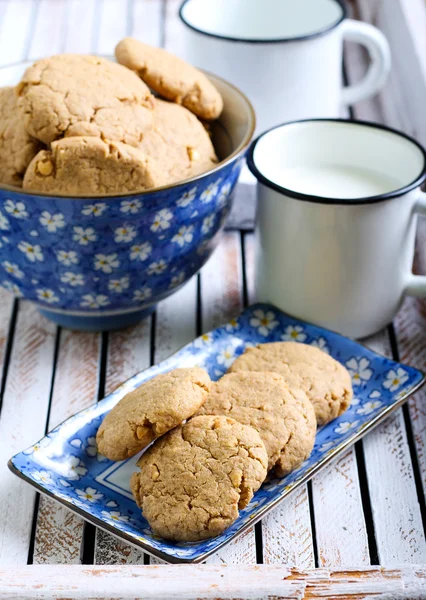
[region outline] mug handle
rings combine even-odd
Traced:
[[[357,102],[365,99],[375,94],[383,87],[385,83],[391,68],[391,55],[390,48],[385,36],[375,27],[367,23],[350,19],[348,19],[342,22],[344,40],[359,43],[365,46],[369,52],[371,63],[364,78],[358,83],[343,88],[342,93],[342,97],[344,105],[351,105]]]
[[[415,275],[412,273],[410,273],[408,279],[407,285],[405,291],[406,294],[410,296],[414,296],[422,298],[426,297],[426,275]],[[414,211],[421,215],[426,216],[426,193],[419,191],[419,197],[414,207]]]

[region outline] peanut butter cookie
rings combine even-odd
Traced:
[[[136,454],[151,443],[155,439],[177,426],[196,412],[205,400],[210,387],[210,378],[205,370],[198,367],[177,369],[165,374],[161,374],[149,380],[121,399],[118,403],[105,417],[96,436],[99,452],[111,460],[123,460]]]
[[[314,445],[316,430],[316,420],[313,406],[301,389],[288,387],[283,377],[277,373],[263,372],[243,372],[229,373],[212,385],[212,389],[197,415],[226,415],[257,430],[265,444],[268,455],[268,469],[274,468],[279,476],[286,475],[301,465],[310,454]]]
[[[145,155],[154,159],[161,165],[168,184],[186,179],[212,169],[217,164],[217,159],[213,145],[207,132],[199,120],[188,110],[182,106],[155,98],[154,109],[154,121],[153,128],[143,136],[143,140],[138,147],[143,151]]]
[[[111,61],[96,56],[65,54],[39,60],[27,69],[16,89],[19,96],[18,102],[24,121],[25,128],[29,134],[47,144],[62,137],[88,135],[135,145],[141,141],[143,134],[152,127],[152,96],[148,88],[132,71]]]
[[[181,541],[197,541],[219,535],[237,519],[240,510],[247,505],[266,477],[267,469],[267,456],[265,447],[258,433],[252,428],[224,416],[198,416],[168,433],[144,453],[138,462],[141,471],[132,475],[131,488],[137,503],[154,532],[163,538]]]
[[[324,352],[310,345],[294,342],[277,342],[273,343],[261,344],[255,348],[249,348],[234,362],[229,370],[230,372],[249,371],[272,371],[282,374],[290,389],[301,388],[313,404],[318,424],[321,425],[329,422],[345,412],[350,404],[353,394],[351,380],[349,373],[340,363]]]
[[[25,174],[23,188],[30,191],[62,195],[96,195],[116,193],[134,192],[164,185],[166,181],[162,167],[137,148],[118,142],[107,142],[95,137],[69,137],[52,143],[51,150],[42,150],[34,157]]]
[[[223,99],[215,87],[203,73],[179,58],[162,49],[145,44],[133,38],[128,37],[120,41],[115,50],[116,57],[119,63],[138,73],[141,78],[150,88],[163,97],[184,106],[200,118],[207,120],[217,119],[222,111],[223,107]]]
[[[17,97],[12,87],[0,88],[0,182],[9,185],[21,187],[24,174],[28,165],[40,149],[40,143],[29,135],[25,130],[17,104]]]

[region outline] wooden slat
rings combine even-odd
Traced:
[[[36,20],[31,33],[31,41],[28,58],[31,59],[37,59],[42,57],[60,53],[63,49],[64,42],[68,19],[67,18],[67,8],[65,0],[40,0],[37,11]],[[51,26],[54,22],[54,27]]]
[[[13,454],[29,446],[44,435],[49,401],[53,364],[56,328],[50,323],[39,315],[35,307],[27,303],[22,303],[19,310],[1,414],[0,425],[0,503],[1,507],[0,532],[0,565],[26,565],[32,524],[35,493],[32,488],[8,471],[7,461]]]
[[[11,0],[7,2],[4,12],[1,16],[0,33],[0,65],[11,64],[25,59],[27,55],[29,44],[30,43],[33,24],[37,9],[37,4],[36,0],[21,0],[18,2]]]
[[[394,564],[398,562],[413,562],[426,560],[426,546],[420,510],[417,498],[413,467],[407,438],[407,434],[402,411],[398,412],[365,438],[363,445],[378,554],[382,564]],[[356,118],[388,123],[391,117],[393,126],[407,127],[408,115],[401,112],[401,106],[396,106],[395,83],[392,79],[396,76],[393,70],[390,81],[380,97],[379,102],[361,103],[353,108]],[[392,356],[389,338],[381,334],[366,341],[370,347],[382,354]],[[352,66],[362,72],[366,67],[366,57],[359,47],[353,45],[352,53],[357,55],[357,60],[347,62],[349,77],[357,77],[357,73],[351,73]],[[368,19],[372,16],[367,7],[367,3],[361,1],[358,5],[359,14]],[[376,7],[376,16],[380,7]]]
[[[114,332],[109,335],[107,364],[105,388],[105,394],[109,394],[122,383],[136,373],[150,366],[151,330],[151,319],[146,319],[134,327],[126,330]],[[97,529],[95,547],[95,564],[139,564],[144,562],[143,553],[133,547],[118,540],[109,534]]]
[[[14,304],[14,297],[8,292],[7,292],[2,288],[0,288],[0,383],[5,375],[4,370],[6,355],[6,351],[8,343],[9,330],[11,324],[12,312]],[[0,399],[0,419],[1,417],[1,397]]]
[[[273,511],[262,520],[263,562],[270,564],[285,563],[307,568],[315,566],[310,513],[307,485],[301,487],[287,498]],[[254,244],[254,234],[246,234],[244,238],[245,260],[248,299],[249,305],[255,301],[255,286],[254,275],[255,271]]]
[[[130,566],[126,567],[64,567],[60,570],[49,566],[30,567],[0,572],[0,599],[16,598],[17,592],[21,600],[49,599],[54,600],[86,600],[89,589],[91,600],[121,599],[129,600],[143,596],[144,600],[164,598],[171,600],[247,599],[256,600],[294,600],[336,598],[343,600],[356,600],[372,598],[379,600],[394,598],[409,600],[425,598],[426,570],[422,565],[392,568],[370,567],[364,570],[348,570],[334,571],[323,569],[301,571],[294,568],[282,566],[208,566]]]
[[[95,48],[94,46],[95,38],[94,34],[98,27],[95,20],[96,16],[96,0],[67,0],[66,8],[67,8],[65,31],[63,33],[63,46],[62,50],[65,52],[80,53],[89,53],[94,52]]]
[[[162,42],[163,27],[162,20],[162,0],[134,0],[131,6],[131,10],[129,16],[130,23],[129,25],[130,29],[129,34],[146,43],[151,44],[156,46],[160,46]]]
[[[101,334],[90,334],[73,332],[64,329],[61,333],[48,428],[50,430],[69,417],[96,402],[98,389],[98,371],[100,358],[101,342]],[[82,554],[82,545],[84,521],[63,506],[48,498],[41,496],[38,513],[33,558],[34,563],[80,563]]]
[[[129,26],[127,1],[105,0],[101,0],[98,6],[96,17],[99,21],[99,25],[97,31],[97,44],[96,51],[101,54],[108,55],[113,55],[115,46],[121,38],[128,34]]]
[[[203,333],[213,329],[235,317],[241,312],[243,300],[242,295],[243,284],[242,279],[242,258],[240,238],[240,234],[228,232],[223,235],[221,243],[211,258],[201,272],[202,324]],[[238,538],[207,560],[208,564],[226,563],[230,564],[243,563],[256,563],[256,551],[254,527],[246,535]]]

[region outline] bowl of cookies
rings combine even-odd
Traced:
[[[65,54],[0,69],[0,167],[0,285],[16,295],[35,302],[43,314],[62,326],[87,330],[115,329],[132,325],[154,310],[157,302],[172,294],[202,267],[215,248],[232,203],[232,194],[256,123],[250,101],[235,87],[218,77],[200,71],[165,51],[126,37],[116,46],[116,62],[103,57]]]

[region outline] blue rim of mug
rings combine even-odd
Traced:
[[[353,120],[334,118],[318,118],[316,119],[305,119],[286,122],[273,127],[260,134],[251,144],[247,154],[247,165],[249,169],[259,182],[272,189],[286,196],[300,200],[320,204],[343,205],[358,205],[382,202],[394,198],[400,197],[418,187],[424,183],[426,179],[426,151],[424,147],[412,137],[402,132],[387,126],[375,123],[359,120]],[[402,187],[380,195],[341,199],[302,193],[277,184],[262,174],[255,164],[254,155],[255,149],[257,144],[264,136],[277,129],[301,123],[339,123],[352,126],[364,126],[373,129],[379,129],[400,137],[410,142],[414,145],[421,151],[423,158],[423,167],[416,179]]]
[[[340,17],[337,21],[318,30],[312,33],[293,37],[285,37],[266,39],[258,39],[227,36],[208,32],[197,27],[187,21],[183,14],[185,5],[192,0],[184,0],[181,5],[178,12],[180,20],[184,23],[185,26],[202,35],[221,40],[239,43],[256,44],[270,44],[285,43],[297,41],[301,41],[313,39],[327,34],[341,24],[347,17],[347,10],[342,0],[331,0],[339,6],[342,12]]]

